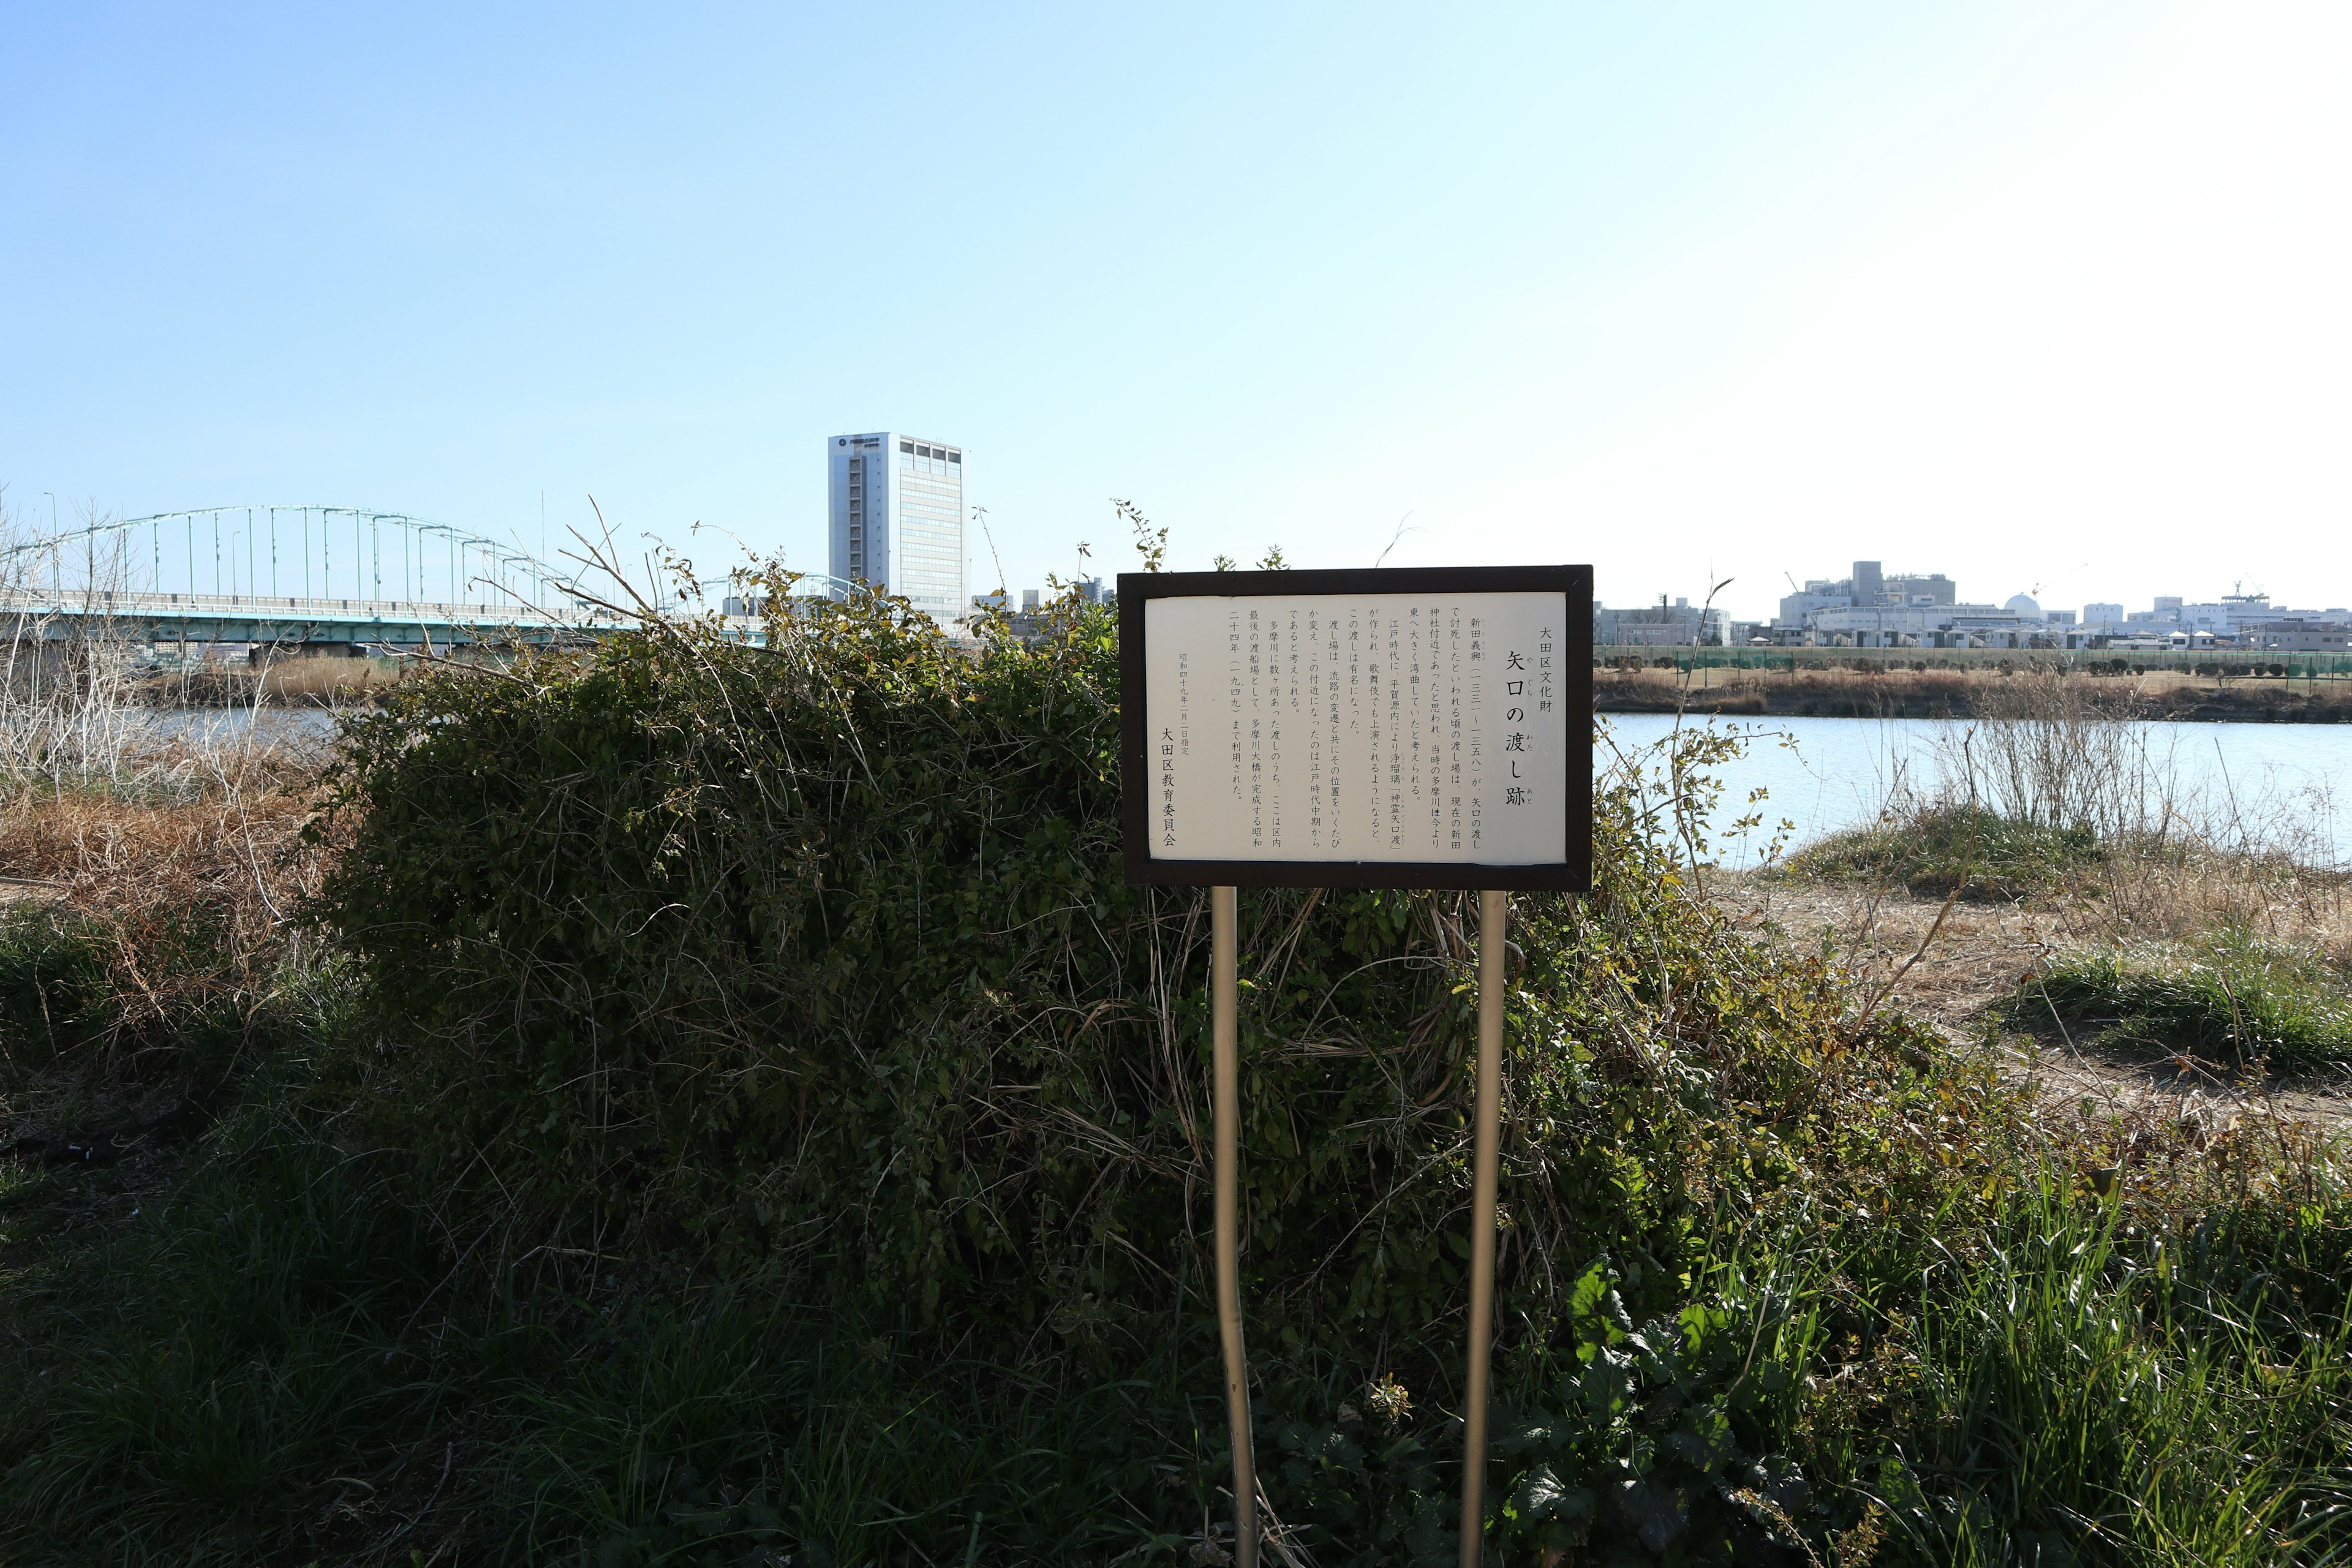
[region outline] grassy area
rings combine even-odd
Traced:
[[[2194,942],[2143,944],[2068,952],[2030,982],[2011,1010],[2021,1026],[2042,1028],[2054,1023],[2087,1042],[2147,1056],[2182,1056],[2238,1068],[2263,1063],[2280,1072],[2306,1072],[2352,1065],[2352,975],[2313,950],[2283,946],[2227,928]]]
[[[1224,1461],[1206,1323],[1174,1326],[1158,1360],[1111,1377],[1056,1378],[803,1299],[806,1280],[759,1268],[523,1300],[456,1288],[425,1224],[380,1166],[354,1160],[277,1075],[208,1140],[194,1168],[106,1235],[78,1240],[42,1229],[70,1207],[65,1176],[16,1182],[0,1204],[10,1255],[0,1480],[9,1562],[464,1561],[1189,1563]],[[1762,1561],[1804,1536],[1823,1562],[2314,1563],[2352,1546],[2352,1363],[2343,1305],[2352,1209],[2278,1191],[2206,1207],[2151,1162],[2104,1199],[2072,1170],[2017,1166],[1998,1199],[1937,1234],[1942,1260],[1909,1290],[1881,1286],[1892,1216],[1784,1212],[1711,1234],[1681,1310],[1646,1323],[1630,1317],[1606,1268],[1580,1279],[1570,1323],[1498,1425],[1497,1563],[1539,1563],[1549,1540],[1613,1543],[1623,1561]],[[1453,1423],[1422,1399],[1397,1419],[1340,1375],[1260,1390],[1267,1492],[1319,1562],[1449,1562]]]
[[[1941,897],[1958,890],[1963,897],[2011,900],[2082,883],[2084,871],[2105,861],[2110,850],[2089,827],[2053,826],[1972,805],[1944,804],[1901,814],[1874,824],[1832,834],[1795,853],[1786,863],[1787,873],[1796,878],[1896,884],[1917,893]]]
[[[589,663],[407,681],[358,724],[331,792],[318,828],[220,777],[175,795],[100,790],[20,799],[9,861],[75,890],[0,929],[0,1563],[1201,1563],[1217,1562],[1226,1463],[1196,1133],[1204,1105],[1204,928],[1196,899],[1120,885],[1113,857],[1111,628],[1087,613],[1048,647],[946,658],[915,629],[855,606],[755,653],[663,632],[619,641]],[[1686,831],[1618,777],[1596,799],[1604,874],[1592,899],[1517,903],[1489,1563],[2314,1564],[2352,1554],[2352,1212],[2340,1152],[2292,1124],[2210,1128],[2037,1101],[1983,1056],[1856,995],[1822,954],[1752,941],[1692,891]],[[1322,1566],[1454,1562],[1470,954],[1458,899],[1245,892],[1246,1276],[1261,1476],[1288,1550]],[[175,947],[142,937],[165,874],[210,914]]]
[[[1057,1544],[1135,1546],[1147,1519],[1119,1502],[1130,1493],[1176,1529],[1212,1468],[1192,1435],[1216,1415],[1207,1368],[1168,1361],[1149,1378],[1056,1391],[971,1358],[918,1354],[887,1327],[849,1321],[793,1293],[806,1283],[755,1268],[715,1279],[669,1280],[635,1269],[626,1288],[521,1300],[450,1288],[450,1259],[379,1161],[352,1158],[282,1074],[272,1074],[209,1139],[189,1172],[87,1240],[58,1232],[84,1194],[73,1175],[16,1176],[0,1201],[8,1242],[6,1393],[0,1394],[0,1542],[8,1561],[249,1563],[257,1556],[404,1561],[407,1549],[497,1561],[704,1562],[708,1551],[782,1547],[811,1562],[898,1561],[911,1542],[942,1561],[982,1540],[995,1561],[1056,1560]]]

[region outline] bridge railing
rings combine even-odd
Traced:
[[[582,606],[557,613],[527,604],[313,597],[242,594],[213,595],[128,591],[59,592],[17,585],[0,587],[0,614],[20,616],[176,618],[345,622],[383,620],[467,626],[548,626],[611,625],[618,620],[611,612]]]

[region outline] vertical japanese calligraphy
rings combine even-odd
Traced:
[[[1568,597],[1558,592],[1459,592],[1156,596],[1143,603],[1143,693],[1152,784],[1151,858],[1165,860],[1550,865],[1566,860],[1570,793],[1583,774],[1570,766],[1589,742],[1586,714],[1567,712],[1563,626],[1571,625]],[[1193,748],[1192,730],[1205,724],[1224,744]]]

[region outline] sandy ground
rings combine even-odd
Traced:
[[[2035,966],[2071,942],[2069,913],[2061,906],[1953,902],[1915,898],[1900,888],[1876,891],[1862,886],[1729,876],[1709,881],[1708,894],[1742,926],[1760,933],[1776,928],[1789,939],[1811,947],[1827,939],[1846,965],[1873,984],[1891,986],[1888,999],[1934,1021],[1955,1039],[1981,1037],[1995,1004],[2010,996]],[[2053,1096],[2094,1098],[2119,1110],[2141,1109],[2219,1121],[2255,1108],[2314,1121],[2335,1131],[2352,1131],[2352,1080],[2237,1083],[2188,1063],[2146,1065],[2084,1049],[2055,1018],[2034,1034],[2001,1030],[2002,1046],[2014,1056],[2016,1072],[2037,1080]]]

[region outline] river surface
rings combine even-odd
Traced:
[[[1752,864],[1768,854],[1770,837],[1784,819],[1793,825],[1784,840],[1790,849],[1832,832],[1877,820],[1899,782],[1922,794],[1932,794],[1944,774],[1944,761],[1967,721],[1783,717],[1683,720],[1685,728],[1712,728],[1745,738],[1745,752],[1715,770],[1725,784],[1713,821],[1719,832],[1750,811],[1764,816],[1763,828],[1717,844],[1723,858],[1733,864]],[[2128,725],[2150,790],[2160,790],[2192,817],[2226,820],[2275,839],[2305,859],[2352,867],[2352,725],[2174,722]],[[270,738],[327,739],[337,717],[324,709],[155,710],[142,715],[157,733],[181,739],[236,738],[253,731]],[[1595,765],[1606,769],[1612,751],[1631,754],[1664,739],[1676,724],[1671,714],[1602,715],[1607,736]],[[1763,802],[1748,804],[1756,788],[1767,792]]]
[[[2352,725],[2151,722],[2129,725],[2148,790],[2160,790],[2194,818],[2230,821],[2309,860],[2352,866]],[[1765,854],[1769,834],[1783,818],[1794,823],[1790,847],[1877,819],[1899,780],[1927,795],[1945,775],[1944,760],[1968,723],[1949,721],[1772,717],[1712,721],[1715,729],[1748,737],[1744,755],[1716,769],[1726,785],[1713,820],[1719,831],[1749,811],[1764,814],[1765,829],[1720,847],[1727,862],[1752,863]],[[1610,714],[1601,718],[1617,748],[1628,752],[1666,737],[1676,722],[1672,715]],[[1749,790],[1769,792],[1760,805],[1747,805]],[[1595,764],[1605,769],[1612,758],[1605,742]]]
[[[271,707],[256,708],[226,708],[131,710],[136,722],[159,737],[194,742],[241,739],[249,734],[264,740],[292,737],[325,739],[332,735],[337,714],[326,709]]]

